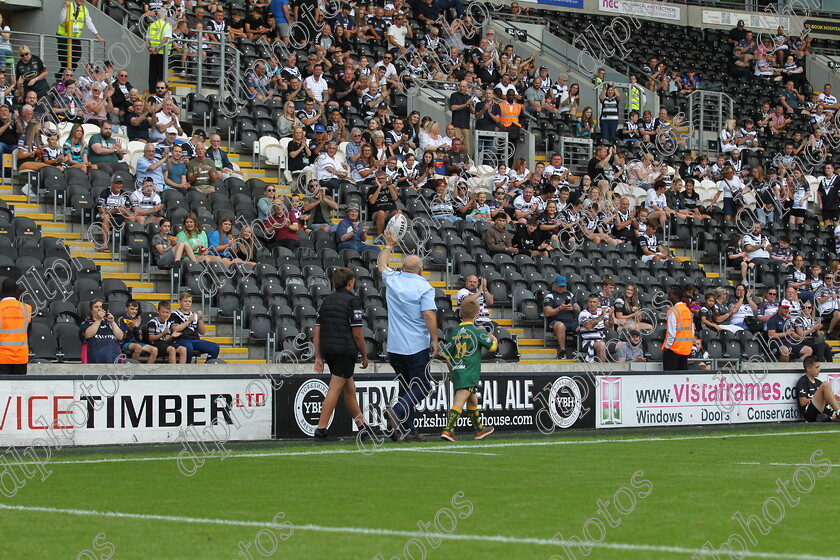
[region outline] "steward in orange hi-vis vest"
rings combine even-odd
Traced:
[[[4,375],[15,374],[26,374],[27,365],[29,360],[28,332],[31,324],[32,314],[31,306],[18,300],[20,294],[17,283],[11,278],[6,278],[2,286],[2,300],[0,300],[0,374]]]

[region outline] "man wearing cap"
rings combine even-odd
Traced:
[[[320,154],[325,152],[325,148],[328,143],[332,141],[332,134],[327,133],[325,125],[317,124],[313,127],[314,131],[314,137],[309,142],[310,151],[312,152],[311,159],[316,159]]]
[[[82,54],[80,37],[85,26],[89,28],[99,42],[105,44],[104,40],[99,34],[92,20],[84,0],[66,0],[60,9],[57,34],[65,38],[58,38],[58,55],[60,70],[77,68]],[[60,72],[56,77],[60,79]]]
[[[642,362],[646,361],[641,342],[641,335],[639,331],[635,330],[631,330],[628,334],[628,340],[617,347],[616,358],[617,362]]]
[[[174,146],[179,145],[184,145],[185,142],[177,138],[178,130],[174,127],[171,126],[165,130],[165,138],[156,144],[155,151],[155,157],[162,158],[167,148],[170,154]]]
[[[112,124],[106,120],[100,127],[100,132],[90,137],[89,142],[90,149],[89,160],[91,164],[96,164],[98,169],[108,173],[112,174],[116,171],[128,171],[128,165],[120,162],[127,152],[120,140],[112,137]]]
[[[15,66],[15,76],[17,76],[17,83],[23,86],[24,95],[30,91],[34,91],[40,98],[46,95],[49,89],[49,85],[46,80],[48,73],[46,67],[41,58],[32,54],[28,46],[22,45],[19,49],[20,59]]]
[[[128,196],[122,191],[124,179],[120,173],[113,173],[110,179],[110,187],[103,190],[97,201],[97,211],[103,234],[103,242],[102,251],[109,251],[110,231],[112,223],[119,230],[125,221],[135,222],[136,218],[131,211]]]
[[[195,157],[196,153],[196,146],[200,144],[205,145],[206,135],[204,129],[195,129],[190,140],[181,144],[184,158],[187,159],[191,159]]]
[[[738,20],[736,28],[731,29],[728,36],[727,42],[734,46],[736,46],[742,41],[746,38],[747,31],[745,28],[745,24],[744,20]]]
[[[339,224],[335,231],[336,242],[339,250],[346,249],[353,249],[361,253],[362,251],[369,250],[380,251],[379,247],[365,243],[368,237],[367,232],[367,224],[360,219],[360,207],[358,203],[352,202],[347,205],[345,218]]]
[[[554,332],[559,346],[557,359],[566,359],[566,333],[577,333],[579,326],[576,318],[580,312],[580,308],[575,301],[574,295],[567,290],[567,280],[565,276],[559,275],[555,279],[550,293],[546,294],[543,301],[543,312],[547,321],[547,327]]]
[[[666,324],[666,335],[662,345],[663,355],[663,371],[679,371],[686,370],[688,366],[688,357],[691,353],[694,343],[694,325],[693,316],[688,306],[682,301],[683,295],[683,289],[677,286],[672,286],[668,292],[668,300],[671,304],[667,311]]]
[[[813,353],[813,349],[804,344],[804,330],[801,323],[791,320],[790,311],[790,305],[787,300],[783,300],[776,313],[767,322],[767,334],[771,347],[777,347],[779,352],[779,362],[789,362],[791,357],[804,359]]]

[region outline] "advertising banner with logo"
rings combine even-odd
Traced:
[[[659,375],[619,375],[598,377],[596,384],[596,428],[651,426],[724,424],[790,421],[800,420],[794,388],[802,373],[766,373],[760,378],[746,375],[731,376],[722,372],[717,374]],[[820,377],[836,391],[840,389],[840,374],[824,374]]]
[[[605,12],[625,14],[631,15],[635,17],[639,17],[679,21],[681,17],[681,8],[677,6],[630,1],[628,0],[600,0],[599,7],[600,11]]]
[[[556,374],[532,374],[488,373],[483,375],[477,392],[482,421],[486,425],[501,431],[536,431],[541,429],[593,428],[595,424],[593,411],[594,399],[591,387],[582,376]],[[310,437],[314,434],[328,387],[329,376],[314,376],[301,378],[289,377],[275,393],[276,438],[297,438]],[[398,386],[393,376],[360,374],[356,379],[357,395],[366,423],[385,428],[382,414],[385,407],[397,400]],[[438,383],[418,408],[416,426],[421,433],[435,433],[444,430],[452,400],[451,382]],[[336,436],[350,436],[356,431],[356,427],[340,400],[330,423],[330,434]],[[468,430],[468,420],[462,417],[459,422],[459,430]]]
[[[836,21],[822,20],[806,20],[804,23],[804,27],[812,32],[831,35],[840,35],[840,22]]]
[[[559,6],[567,8],[582,9],[584,8],[584,0],[524,0],[525,2],[532,3],[537,3],[541,4]]]
[[[91,379],[73,378],[53,380],[44,380],[33,377],[17,380],[0,380],[0,446],[28,446],[41,441],[58,446],[172,442],[177,441],[226,441],[270,439],[272,432],[272,399],[271,384],[264,379],[207,377],[180,379],[168,377],[124,378],[114,377]]]
[[[747,29],[766,29],[775,30],[780,26],[786,29],[790,29],[790,18],[782,16],[772,15],[766,15],[755,13],[743,13],[703,9],[702,14],[703,23],[708,24],[736,27],[738,21],[743,20]]]

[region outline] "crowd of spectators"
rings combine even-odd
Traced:
[[[808,333],[837,327],[831,299],[813,298],[818,289],[834,290],[817,272],[818,287],[784,234],[771,241],[762,228],[771,223],[801,224],[818,208],[840,245],[840,188],[831,161],[834,114],[840,106],[828,85],[815,95],[803,71],[810,41],[807,35],[791,38],[780,28],[770,45],[758,45],[741,23],[730,34],[733,76],[749,75],[779,83],[779,97],[765,102],[753,118],[726,121],[715,161],[685,151],[684,124],[663,107],[656,116],[643,108],[649,95],[688,94],[704,87],[706,81],[692,68],[679,69],[652,57],[641,73],[629,76],[631,86],[624,95],[600,70],[593,80],[600,110],[580,106],[581,86],[539,64],[536,53],[499,41],[492,29],[476,26],[459,0],[408,3],[398,0],[381,7],[297,0],[256,1],[225,13],[217,3],[172,1],[143,6],[150,15],[162,8],[175,17],[170,64],[184,75],[193,61],[217,56],[219,40],[287,45],[305,38],[312,43],[305,61],[294,50],[257,62],[245,77],[250,98],[282,103],[276,129],[291,140],[286,147],[290,177],[306,174],[300,195],[279,198],[270,184],[256,204],[268,247],[298,248],[300,236],[319,230],[332,234],[339,249],[373,250],[406,190],[428,197],[430,217],[438,222],[482,222],[486,249],[492,254],[552,256],[570,242],[630,246],[642,263],[677,260],[663,241],[666,224],[713,220],[718,201],[728,221],[754,202],[755,224],[751,232],[730,240],[725,260],[743,279],[733,293],[713,294],[714,305],[704,307],[689,289],[699,330],[766,330],[770,339],[779,338],[767,314],[750,321],[767,301],[755,302],[750,287],[751,271],[762,265],[790,274],[790,285],[820,308]],[[160,224],[151,246],[156,265],[167,266],[179,261],[254,262],[253,229],[234,230],[232,215],[223,217],[214,231],[206,233],[196,214],[187,214],[174,237],[160,198],[166,190],[212,194],[227,178],[244,176],[221,147],[222,137],[191,127],[165,81],[152,80],[147,96],[130,85],[128,71],[108,64],[64,71],[51,89],[43,61],[22,46],[13,81],[0,72],[0,85],[13,109],[0,105],[0,149],[15,150],[21,171],[48,166],[104,171],[112,178],[96,204],[107,248],[109,232],[127,222]],[[579,308],[561,275],[543,305],[563,357],[568,333],[579,332],[587,359],[606,359],[600,333],[608,327],[627,331],[626,361],[645,360],[635,336],[647,329],[634,285],[625,286],[619,299],[602,293]],[[473,146],[472,129],[505,132],[514,149],[535,117],[569,118],[574,136],[593,139],[595,147],[586,169],[569,169],[560,154],[551,154],[546,163],[488,157],[489,145]],[[396,102],[410,84],[423,80],[438,80],[449,90],[449,122],[437,122],[419,113],[402,114]],[[135,166],[137,183],[124,192],[127,150],[121,138],[147,143]],[[63,144],[54,130],[41,130],[35,116],[46,112],[74,125]],[[333,224],[336,193],[351,184],[360,191],[361,201],[347,204],[341,222]],[[803,161],[826,161],[816,199],[812,201]],[[496,169],[490,184],[476,185],[477,166],[489,163]],[[681,160],[661,159],[651,147],[662,140]],[[80,122],[97,123],[100,132],[86,138]],[[709,180],[716,186],[710,199],[698,192]],[[805,356],[808,350],[794,348],[782,354]],[[200,32],[204,46],[199,53],[194,42]],[[782,138],[785,144],[777,154],[770,150]],[[486,150],[474,161],[475,147]],[[420,22],[412,28],[408,15]]]

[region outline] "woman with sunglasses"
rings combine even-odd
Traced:
[[[796,326],[802,329],[803,338],[801,342],[813,349],[813,354],[819,361],[833,362],[833,357],[831,346],[826,343],[824,333],[820,332],[824,327],[822,320],[815,317],[814,312],[815,310],[813,302],[804,302],[802,305],[802,311],[800,315],[796,320]]]

